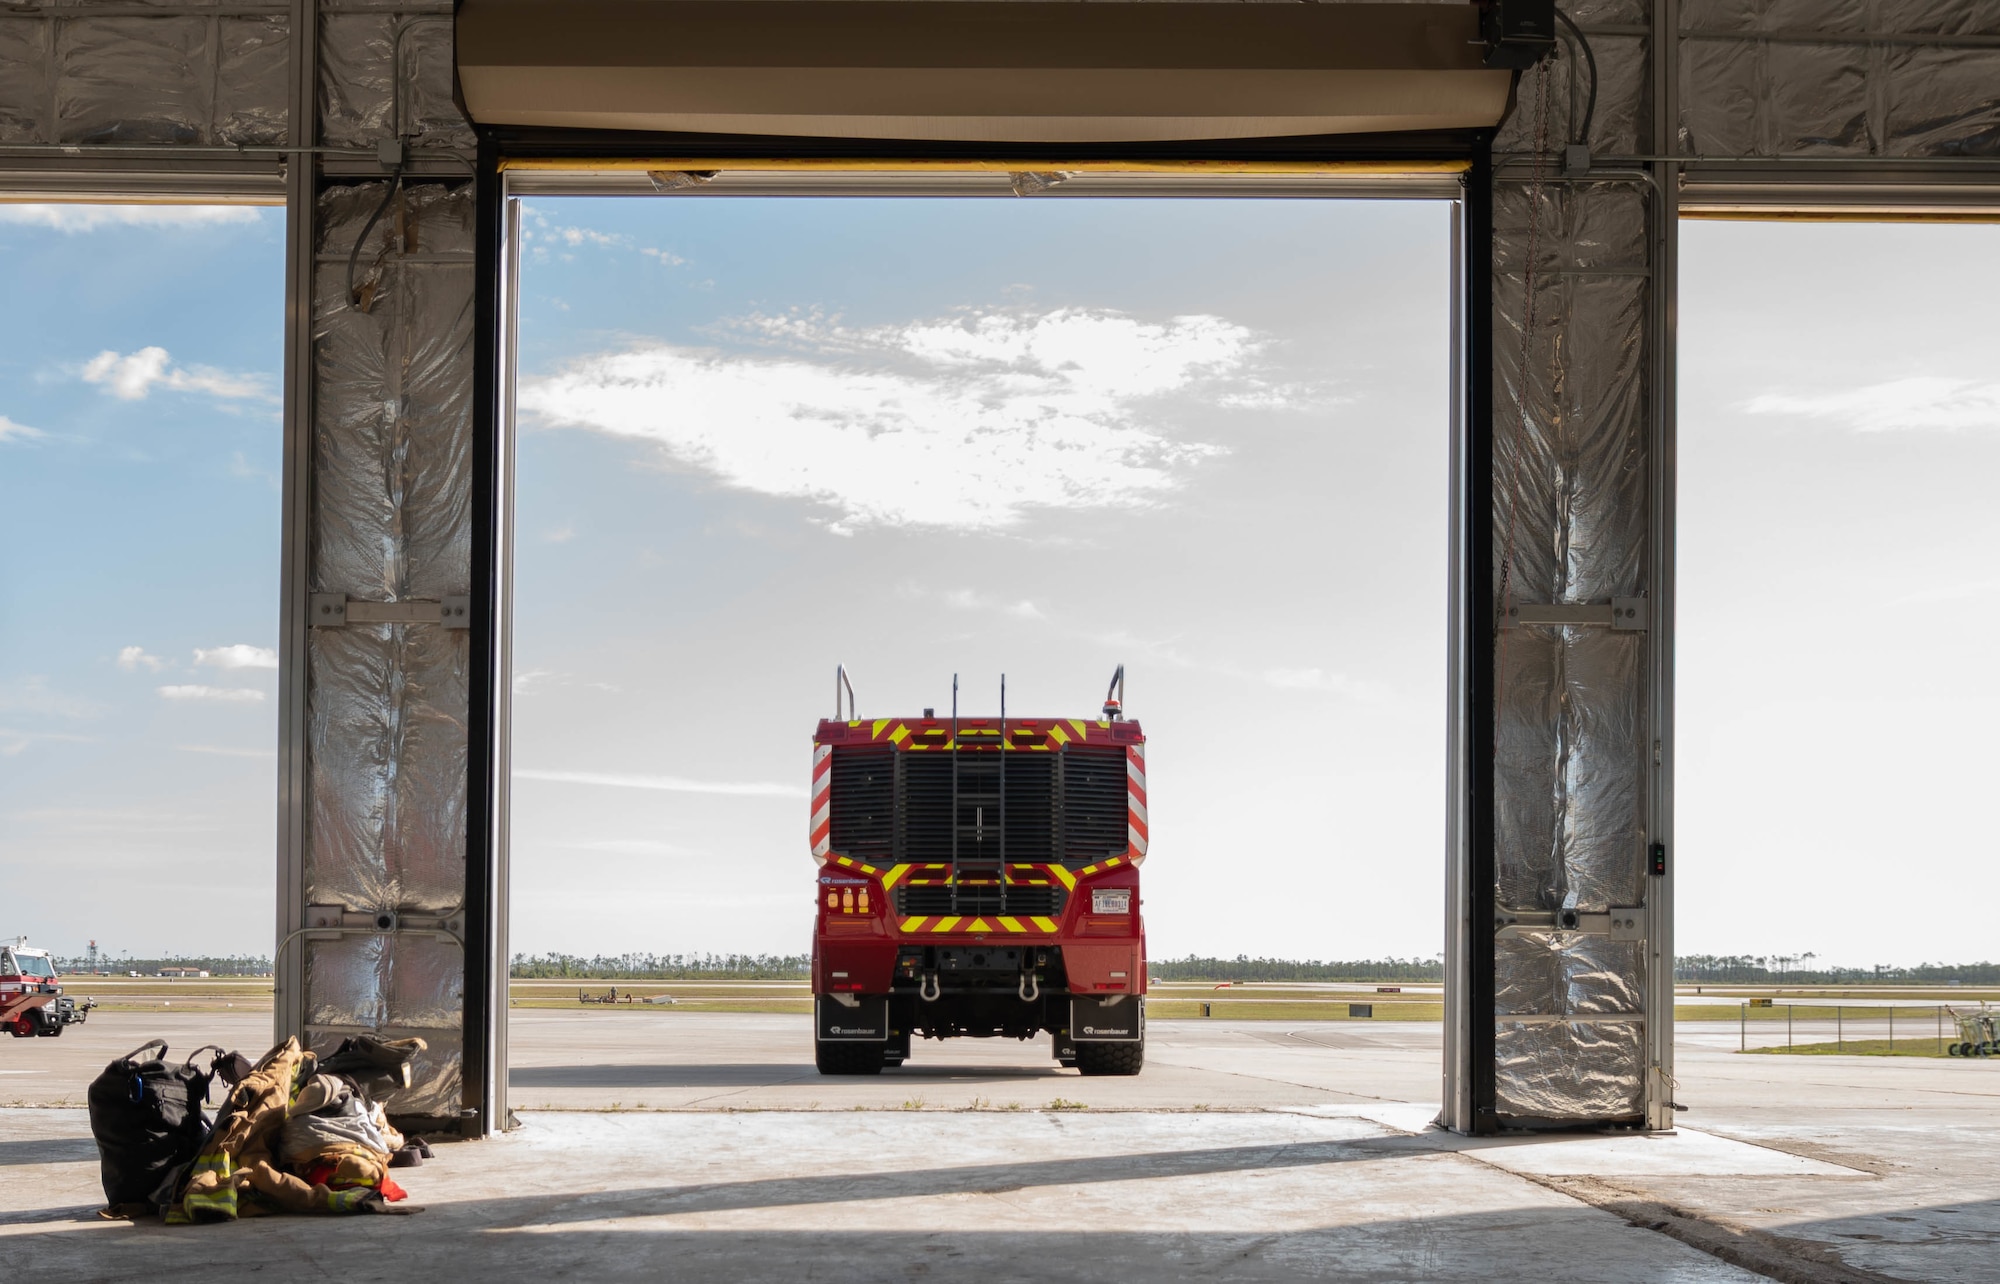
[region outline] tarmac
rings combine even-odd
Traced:
[[[1124,1278],[1612,1281],[2000,1279],[1999,1062],[1941,1059],[1737,1054],[1736,1027],[1683,1025],[1677,1067],[1684,1125],[1671,1134],[1464,1139],[1428,1127],[1439,1091],[1438,1026],[1356,1022],[1152,1021],[1146,1072],[1132,1079],[1084,1079],[1050,1062],[1046,1042],[919,1044],[910,1065],[873,1079],[826,1079],[814,1073],[800,1017],[615,1011],[520,1011],[513,1022],[513,1094],[522,1127],[496,1140],[438,1147],[433,1162],[401,1175],[420,1217],[271,1218],[189,1229],[103,1221],[87,1116],[72,1103],[103,1063],[157,1032],[184,1051],[209,1040],[257,1049],[269,1042],[266,1014],[99,1014],[60,1040],[0,1041],[0,1101],[30,1103],[0,1109],[0,1256],[39,1281],[108,1280],[181,1273],[226,1279],[266,1273],[359,1280],[436,1277],[751,1280],[1091,1280]]]

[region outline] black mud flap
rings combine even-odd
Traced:
[[[1071,999],[1069,1033],[1071,1040],[1078,1042],[1135,1042],[1143,1039],[1143,1000],[1135,996],[1117,996],[1110,998],[1075,996]]]
[[[827,996],[821,996],[816,999],[817,1038],[822,1041],[886,1042],[890,1036],[889,1003],[888,997],[860,998],[856,1006],[849,1007]]]

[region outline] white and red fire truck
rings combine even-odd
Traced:
[[[57,972],[48,951],[29,947],[26,937],[19,937],[12,944],[0,945],[0,1026],[16,1037],[58,1037],[66,1026],[84,1022],[95,1001],[87,998],[81,1005],[64,995]]]

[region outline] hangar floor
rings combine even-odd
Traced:
[[[318,1268],[352,1281],[442,1275],[822,1279],[930,1278],[946,1271],[988,1281],[1207,1276],[1227,1280],[1333,1279],[1734,1280],[1766,1275],[1791,1280],[1971,1280],[2000,1278],[2000,1176],[1989,1160],[2000,1140],[2000,1063],[1944,1060],[1736,1055],[1734,1029],[1683,1026],[1678,1071],[1688,1124],[1670,1137],[1575,1137],[1471,1142],[1425,1129],[1436,1093],[1436,1025],[1153,1022],[1147,1072],[1135,1080],[1086,1080],[1054,1068],[1039,1045],[976,1043],[921,1047],[911,1065],[875,1080],[823,1080],[800,1056],[797,1017],[541,1012],[518,1014],[513,1028],[516,1099],[525,1127],[494,1143],[448,1147],[405,1181],[424,1216],[337,1222],[283,1218],[183,1231],[96,1221],[95,1160],[83,1111],[65,1106],[96,1067],[155,1032],[186,1048],[219,1035],[258,1044],[268,1017],[102,1013],[58,1042],[0,1043],[0,1100],[42,1103],[0,1113],[0,1254],[46,1280],[101,1280],[182,1269],[212,1276]]]

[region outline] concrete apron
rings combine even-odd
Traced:
[[[1757,1279],[1755,1274],[1556,1189],[1549,1177],[1660,1173],[1870,1181],[1852,1169],[1687,1130],[1666,1138],[1600,1137],[1473,1142],[1422,1129],[1430,1107],[1335,1107],[1256,1113],[919,1112],[537,1113],[500,1141],[439,1147],[435,1161],[397,1176],[426,1211],[416,1217],[272,1218],[190,1229],[99,1221],[96,1161],[82,1110],[0,1110],[1,1257],[48,1281],[323,1272],[344,1280],[580,1275],[587,1278],[854,1279],[962,1277],[982,1281],[1154,1278],[1420,1280],[1469,1276],[1492,1280],[1693,1281]]]

